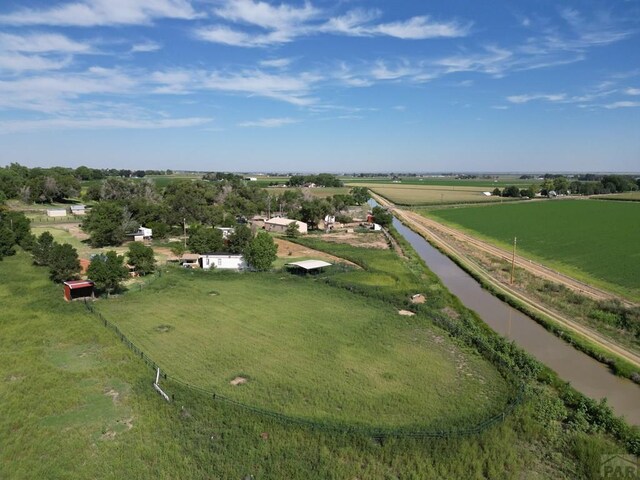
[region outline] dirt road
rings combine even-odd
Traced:
[[[398,208],[392,205],[386,200],[374,195],[374,199],[379,203],[391,209],[396,216],[419,233],[424,237],[464,263],[467,268],[477,274],[496,289],[511,296],[524,304],[530,309],[546,316],[566,328],[588,339],[605,350],[624,359],[640,368],[640,356],[599,333],[587,327],[561,315],[529,297],[492,277],[487,271],[445,239],[442,233],[451,234],[454,238],[467,242],[468,238],[472,240],[471,244],[480,249],[475,239],[435,222],[428,220],[413,212]],[[530,264],[529,260],[520,259],[519,266],[528,270],[535,274],[540,271],[545,272],[543,276],[566,286],[585,293],[584,284],[535,264]],[[589,294],[597,298],[613,298],[611,294],[594,289]],[[502,253],[496,256],[505,256],[510,261],[511,255],[503,250],[496,249]],[[495,247],[484,245],[483,251],[496,255],[490,247]],[[604,295],[599,297],[594,295]]]

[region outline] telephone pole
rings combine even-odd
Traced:
[[[183,234],[184,248],[186,251],[186,244],[187,240],[186,231],[186,218],[183,218]]]
[[[517,237],[514,236],[512,260],[511,273],[510,283],[512,286],[514,278],[515,260]]]

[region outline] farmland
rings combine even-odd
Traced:
[[[540,180],[534,179],[521,179],[517,176],[509,176],[501,175],[491,179],[484,179],[480,178],[472,179],[463,179],[452,177],[399,177],[400,185],[438,186],[447,187],[465,187],[485,189],[501,188],[512,185],[515,185],[521,188],[526,188],[531,185],[536,185],[540,183]],[[342,179],[347,185],[356,186],[362,186],[362,184],[393,185],[399,185],[391,178],[375,177],[365,178],[355,177],[351,178],[347,177]]]
[[[30,265],[29,256],[21,252],[0,262],[0,300],[4,308],[0,324],[0,401],[4,408],[0,421],[0,477],[14,479],[103,478],[107,479],[130,478],[243,478],[248,475],[267,479],[308,478],[311,471],[318,478],[382,478],[386,477],[449,478],[522,478],[522,472],[528,472],[532,478],[572,478],[596,475],[600,453],[622,452],[621,446],[599,432],[587,434],[567,423],[567,427],[556,421],[565,415],[556,395],[550,388],[534,384],[527,402],[503,422],[476,436],[446,439],[388,439],[382,443],[359,435],[333,434],[285,424],[218,401],[169,381],[162,384],[177,401],[166,405],[149,386],[151,371],[79,304],[64,304],[59,286],[50,283],[44,270]],[[388,251],[375,261],[361,252],[361,260],[369,260],[376,268],[393,263]],[[404,288],[410,288],[412,275],[405,271],[404,276],[396,277]],[[364,283],[366,272],[352,272],[352,281]],[[394,277],[401,272],[397,264],[390,271]],[[348,246],[339,245],[341,251],[355,254]],[[133,310],[125,312],[128,317],[140,318]],[[190,297],[190,305],[197,304],[201,298]],[[100,309],[111,301],[100,301]]]
[[[637,240],[640,234],[640,205],[630,202],[599,202],[588,200],[563,200],[512,204],[486,207],[471,207],[430,211],[426,214],[447,223],[455,225],[508,249],[514,237],[518,237],[518,249],[519,253],[549,265],[582,280],[636,299],[640,296],[640,278],[637,274],[640,269],[640,256],[637,246]]]
[[[640,202],[640,191],[636,191],[634,192],[630,192],[613,194],[597,195],[593,196],[592,199],[605,200],[628,201]]]
[[[425,185],[377,184],[360,184],[368,188],[372,191],[399,205],[407,205],[411,206],[426,205],[434,205],[468,203],[496,203],[507,202],[513,199],[496,196],[486,196],[483,194],[488,188],[463,186]]]
[[[100,311],[114,322],[137,344],[175,378],[249,404],[312,420],[394,427],[406,425],[462,425],[487,417],[502,407],[508,395],[508,387],[492,366],[477,356],[462,351],[427,324],[403,317],[391,306],[355,296],[348,291],[292,275],[243,275],[171,269],[145,290],[100,305]],[[234,386],[230,382],[237,377],[248,379],[246,385]],[[449,400],[452,396],[458,399],[454,409]]]

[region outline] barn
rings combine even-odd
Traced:
[[[83,298],[94,298],[94,289],[95,285],[93,281],[89,280],[73,280],[71,281],[67,281],[63,283],[64,287],[64,297],[66,301],[70,301]]]

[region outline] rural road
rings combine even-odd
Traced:
[[[423,217],[413,212],[396,207],[387,200],[372,193],[372,197],[381,205],[390,209],[397,217],[424,237],[464,263],[466,267],[473,271],[498,290],[515,298],[532,310],[551,318],[555,322],[589,340],[609,352],[624,359],[640,368],[640,355],[614,342],[600,333],[561,315],[542,304],[527,297],[518,291],[492,277],[488,272],[475,262],[469,259],[450,242],[443,238],[441,234],[445,233],[457,239],[470,244],[485,252],[511,260],[511,254],[501,249],[494,247],[455,230]],[[596,289],[546,268],[523,259],[516,256],[516,264],[532,273],[554,281],[596,298],[618,298],[611,294]]]

